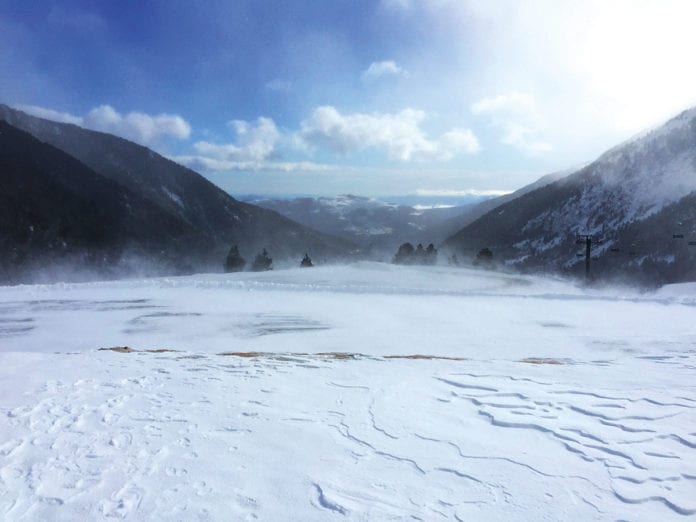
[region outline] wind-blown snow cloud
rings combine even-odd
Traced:
[[[409,72],[398,66],[393,60],[386,60],[388,61],[372,62],[370,65],[362,74],[362,80],[368,82],[386,76],[398,76],[407,77]]]
[[[301,122],[298,140],[312,148],[323,148],[344,155],[369,148],[385,151],[390,159],[404,162],[428,159],[446,161],[459,154],[476,154],[480,149],[479,141],[470,129],[453,129],[443,134],[436,140],[427,138],[420,126],[426,116],[425,112],[409,108],[395,114],[370,113],[342,114],[333,106],[322,106],[315,109],[309,118]]]
[[[160,137],[172,137],[180,140],[187,139],[191,132],[191,127],[181,116],[169,114],[150,115],[142,112],[131,112],[123,115],[108,105],[101,105],[91,110],[84,116],[79,116],[42,107],[28,105],[30,106],[19,106],[19,109],[38,117],[65,123],[70,123],[94,130],[111,133],[124,138],[146,145],[154,145]]]
[[[15,107],[22,111],[37,117],[63,123],[68,123],[78,125],[82,125],[83,122],[81,117],[75,116],[69,113],[33,105],[19,105]]]
[[[471,112],[476,115],[486,115],[493,125],[502,131],[501,142],[516,148],[525,153],[533,156],[545,153],[552,149],[551,145],[538,137],[539,128],[543,126],[543,119],[539,113],[534,97],[528,94],[515,92],[482,99],[471,105]]]

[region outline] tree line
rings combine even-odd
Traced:
[[[245,270],[247,263],[246,259],[240,255],[237,245],[232,245],[224,263],[224,268],[225,272],[237,272]],[[273,269],[272,264],[273,260],[269,255],[265,247],[255,258],[251,264],[249,270],[252,271],[267,271]],[[306,268],[314,266],[311,259],[306,252],[300,263],[300,267]]]

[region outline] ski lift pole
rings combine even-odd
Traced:
[[[579,244],[585,243],[585,279],[587,283],[590,279],[591,255],[591,247],[593,239],[592,235],[582,234],[578,234],[576,237],[576,242]]]

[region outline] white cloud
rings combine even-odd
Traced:
[[[512,122],[508,122],[501,125],[504,131],[501,141],[505,144],[510,145],[531,155],[538,155],[552,150],[551,144],[535,138],[536,132],[532,129]]]
[[[369,81],[388,76],[398,76],[407,77],[409,72],[398,66],[393,60],[386,60],[388,61],[372,62],[368,68],[363,72],[361,77],[365,81]]]
[[[269,118],[259,117],[254,124],[241,120],[232,120],[227,124],[235,131],[237,140],[233,143],[216,144],[205,141],[200,141],[194,144],[194,148],[200,155],[209,157],[216,160],[230,162],[258,162],[266,160],[271,157],[281,136],[273,120]]]
[[[441,189],[416,189],[415,194],[419,196],[432,197],[453,197],[476,196],[499,196],[511,193],[513,191],[507,190],[490,190],[468,189],[463,190]]]
[[[385,151],[390,159],[404,161],[431,159],[446,161],[459,154],[473,154],[479,151],[480,147],[475,135],[469,129],[454,129],[444,134],[435,140],[428,139],[420,127],[426,115],[423,111],[407,108],[396,114],[388,114],[374,113],[370,114],[358,113],[344,115],[332,106],[322,106],[315,109],[310,118],[303,121],[297,137],[299,142],[312,147],[322,147],[343,155],[369,148],[373,148]]]
[[[190,135],[192,127],[180,116],[167,114],[151,115],[140,112],[131,112],[127,114],[121,114],[108,105],[103,105],[91,110],[83,119],[84,125],[89,128],[115,134],[145,144],[153,144],[159,137],[168,136],[178,139],[187,139]]]
[[[445,160],[450,160],[459,153],[474,154],[480,150],[480,146],[476,137],[472,131],[468,129],[454,129],[443,134],[438,141],[438,147],[440,150],[440,159]]]
[[[198,171],[267,171],[290,172],[323,172],[337,170],[336,166],[304,161],[298,162],[258,161],[238,161],[219,159],[203,156],[175,156],[170,158],[176,162]]]
[[[509,93],[491,97],[484,98],[471,105],[471,111],[475,114],[495,113],[504,112],[508,114],[521,115],[525,117],[537,118],[538,116],[535,100],[531,95],[514,91]]]
[[[18,106],[19,109],[35,116],[59,122],[75,124],[90,129],[110,133],[146,145],[153,145],[159,138],[168,136],[178,139],[187,139],[191,132],[191,127],[183,118],[177,115],[166,114],[152,115],[140,112],[131,112],[123,115],[108,105],[101,105],[91,110],[84,116],[78,116],[37,106]]]
[[[471,112],[476,115],[482,115],[487,117],[493,126],[497,127],[501,132],[501,142],[517,149],[531,156],[541,155],[552,150],[552,145],[537,136],[544,125],[544,120],[538,110],[534,97],[528,94],[513,91],[509,93],[491,97],[484,98],[471,105]]]
[[[290,172],[320,172],[334,170],[333,166],[305,161],[278,161],[273,159],[278,155],[276,149],[279,144],[284,138],[272,119],[265,117],[259,117],[254,123],[243,120],[231,120],[227,125],[234,131],[236,138],[234,142],[218,144],[205,141],[199,141],[193,145],[197,155],[186,155],[173,157],[172,159],[193,169],[204,171],[267,171]]]
[[[277,92],[281,91],[289,91],[293,85],[290,81],[279,78],[275,78],[265,84],[265,88],[268,90]]]
[[[82,118],[73,115],[65,112],[62,112],[47,108],[31,105],[17,105],[16,108],[22,111],[37,117],[63,123],[68,123],[78,125],[82,125]]]

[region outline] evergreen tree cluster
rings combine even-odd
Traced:
[[[237,245],[232,245],[224,263],[225,272],[239,272],[244,270],[247,264],[246,260],[240,255]],[[261,271],[272,270],[272,261],[265,248],[263,251],[257,255],[250,267],[250,271]]]
[[[237,245],[232,245],[224,263],[225,272],[236,272],[243,271],[247,264],[246,260],[240,255]],[[251,271],[265,271],[272,270],[272,259],[265,248],[255,258],[249,269]],[[314,266],[309,255],[306,252],[300,263],[300,267],[305,268]]]
[[[431,242],[426,249],[420,243],[414,248],[412,244],[407,242],[401,245],[393,259],[393,264],[418,265],[434,265],[437,260],[437,250]]]
[[[270,258],[265,248],[264,248],[262,252],[257,255],[251,267],[251,271],[265,271],[272,270],[272,258]]]
[[[492,268],[494,265],[494,261],[493,252],[487,247],[480,250],[476,255],[473,261],[473,266],[480,266],[486,268]]]

